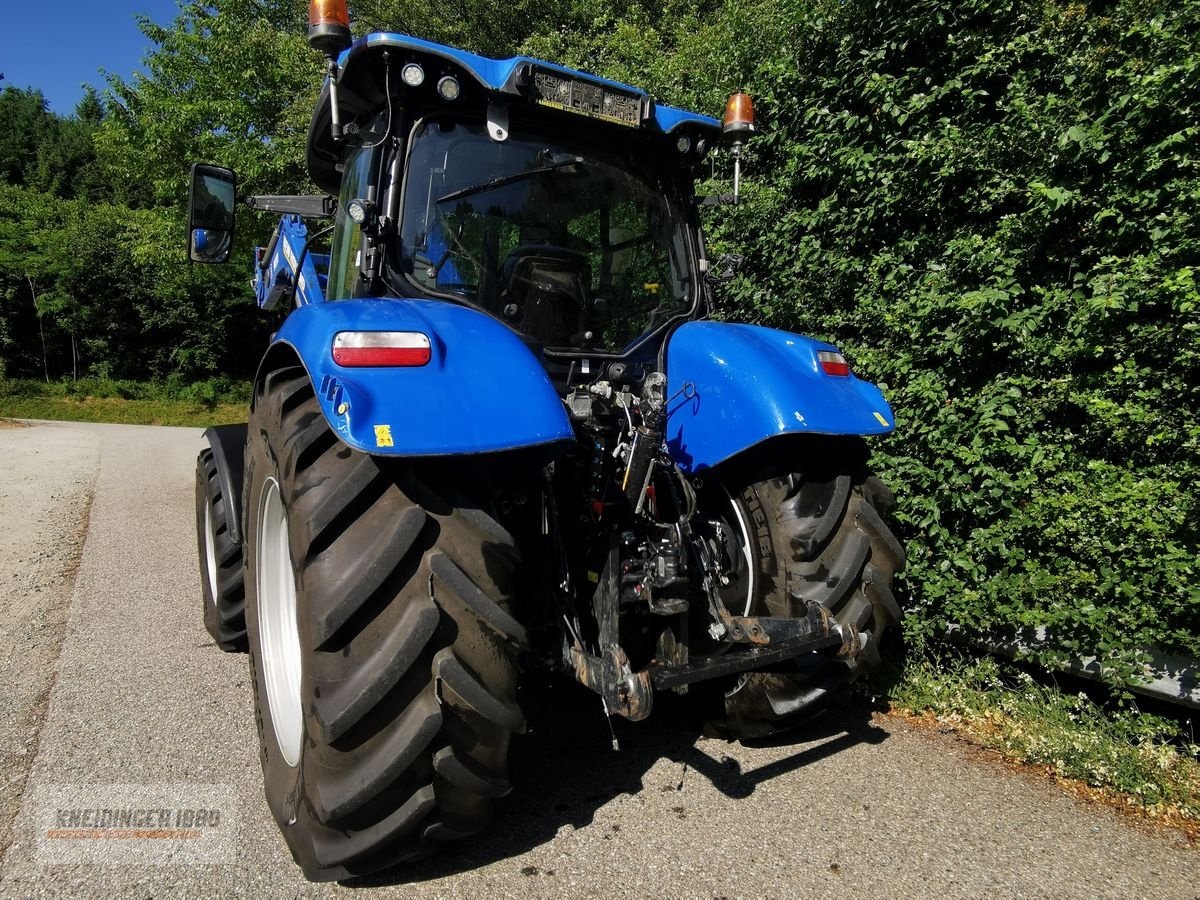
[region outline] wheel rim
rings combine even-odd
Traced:
[[[749,525],[740,506],[722,482],[718,482],[720,489],[726,500],[734,518],[735,530],[738,548],[742,555],[742,563],[744,567],[746,585],[743,616],[750,616],[753,608],[755,593],[755,566],[749,550],[751,537]]]
[[[282,756],[290,768],[298,765],[302,743],[303,719],[301,700],[301,660],[297,619],[295,582],[291,558],[286,515],[277,481],[270,477],[264,486],[260,508],[258,534],[257,587],[260,650],[272,726]]]
[[[218,567],[215,552],[215,530],[214,526],[211,501],[206,501],[205,506],[205,551],[207,576],[210,589],[209,600],[215,605],[218,592]]]

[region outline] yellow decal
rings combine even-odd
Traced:
[[[594,571],[589,570],[586,574],[588,581],[592,583],[598,583],[599,579],[599,573]]]
[[[890,427],[889,423],[885,417],[880,413],[877,410],[874,415],[881,425],[885,427]]]
[[[376,443],[376,447],[393,447],[394,443],[389,425],[375,425],[374,428]]]

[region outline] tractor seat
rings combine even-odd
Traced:
[[[514,249],[503,262],[500,274],[501,292],[499,302],[501,315],[516,329],[548,346],[571,346],[586,329],[587,300],[591,281],[589,262],[583,254],[553,245],[523,245]]]

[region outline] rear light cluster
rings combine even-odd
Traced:
[[[844,356],[840,352],[820,350],[817,354],[819,364],[825,374],[833,376],[848,376],[850,372],[850,367]]]
[[[417,367],[426,365],[431,360],[431,343],[428,336],[419,332],[365,331],[361,332],[340,332],[335,336],[332,347],[332,355],[335,363],[344,367]]]

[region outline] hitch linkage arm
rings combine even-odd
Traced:
[[[674,528],[683,547],[690,547],[711,614],[710,634],[714,639],[747,646],[741,650],[703,660],[690,660],[685,644],[674,648],[675,640],[660,644],[657,658],[641,671],[635,671],[619,641],[619,618],[623,584],[618,534],[615,530],[609,536],[609,551],[592,600],[599,632],[596,652],[589,652],[578,639],[564,647],[566,662],[579,681],[601,695],[606,713],[636,721],[650,714],[655,689],[686,690],[687,684],[757,668],[815,651],[838,648],[838,656],[853,658],[862,645],[854,625],[841,625],[825,607],[812,603],[804,616],[734,616],[725,605],[717,588],[722,569],[704,537],[691,529],[691,517],[695,509],[694,498],[677,497],[676,504],[683,511]],[[662,435],[657,419],[635,433],[623,489],[635,515],[640,514],[655,464],[671,467],[670,459],[660,455]],[[651,601],[650,612],[660,614],[686,613],[687,605],[658,609]],[[685,493],[690,490],[680,474]],[[680,555],[681,572],[686,564]]]

